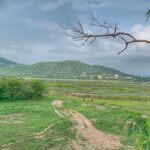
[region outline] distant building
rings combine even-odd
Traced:
[[[126,79],[132,79],[132,77],[128,77],[130,76],[126,77]]]
[[[84,72],[79,76],[82,78],[86,78],[87,77],[87,73],[85,72]]]
[[[118,79],[119,78],[119,74],[115,74],[114,79]]]
[[[97,78],[98,80],[102,80],[103,78],[101,75],[97,75]]]

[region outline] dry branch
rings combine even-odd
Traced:
[[[72,41],[80,41],[83,43],[79,46],[82,46],[89,42],[90,43],[91,43],[95,42],[97,38],[103,38],[107,39],[114,38],[114,39],[119,38],[124,44],[125,45],[123,49],[119,52],[118,51],[118,55],[125,51],[131,43],[145,43],[150,44],[150,40],[138,39],[136,37],[129,33],[125,32],[120,32],[117,24],[112,25],[106,22],[102,22],[102,23],[97,20],[96,19],[93,15],[92,18],[92,26],[99,27],[99,28],[104,30],[99,33],[100,34],[94,33],[90,33],[84,29],[84,27],[80,21],[79,20],[77,25],[70,28],[62,26],[61,24],[61,27],[66,31],[65,35],[70,37],[74,40]]]

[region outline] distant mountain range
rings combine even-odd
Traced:
[[[50,62],[44,62],[36,63],[32,65],[28,65],[18,64],[16,63],[1,57],[0,58],[0,76],[11,76],[24,77],[43,78],[49,78],[68,79],[132,79],[136,77],[119,71],[115,69],[110,68],[98,65],[89,65],[82,62],[76,61],[70,61]]]
[[[0,57],[0,65],[15,65],[18,64],[14,62],[6,59],[2,57]]]

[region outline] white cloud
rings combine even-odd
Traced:
[[[141,24],[138,24],[134,26],[131,31],[132,31],[132,32],[137,38],[142,39],[150,40],[150,25],[145,26]]]
[[[53,0],[49,1],[49,2],[44,4],[43,6],[42,4],[41,10],[46,11],[55,10],[53,9],[57,8],[62,5],[64,1],[58,0]]]
[[[147,25],[145,26],[141,24],[136,24],[131,30],[132,34],[138,39],[145,40],[150,40],[150,25]],[[147,47],[147,44],[145,43],[137,43],[136,46],[140,47],[138,48],[143,48],[143,49]]]

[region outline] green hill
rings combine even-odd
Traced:
[[[0,65],[15,65],[13,64],[17,65],[18,64],[14,62],[6,59],[2,57],[0,57]]]
[[[15,63],[5,64],[0,66],[0,75],[3,76],[12,76],[27,77],[31,77],[52,78],[71,79],[129,79],[133,77],[131,76],[130,76],[117,70],[110,68],[98,65],[90,65],[77,61],[63,61],[59,62],[44,62],[38,63],[31,65],[20,65]]]

